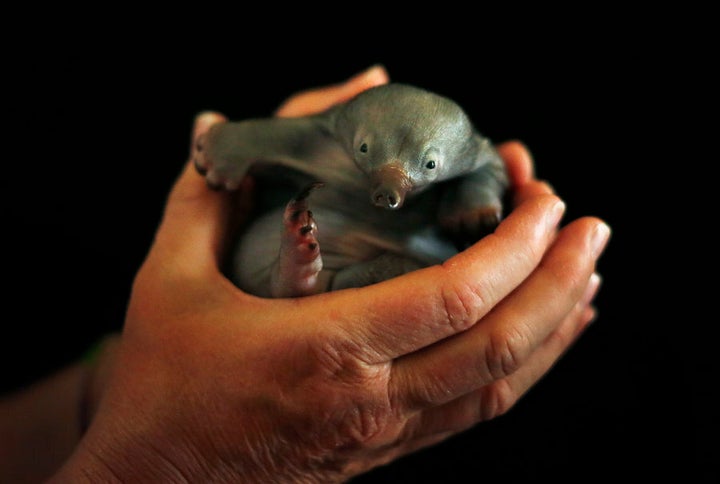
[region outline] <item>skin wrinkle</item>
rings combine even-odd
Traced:
[[[340,373],[327,374],[323,379],[328,379],[332,386],[340,386],[352,394],[358,388],[365,388],[366,398],[356,406],[348,409],[348,413],[344,416],[329,416],[328,426],[331,428],[335,425],[330,423],[336,421],[345,422],[343,429],[337,437],[344,447],[359,448],[387,431],[387,427],[394,412],[387,412],[391,405],[387,390],[390,376],[390,363],[380,364],[370,364],[354,355],[362,345],[352,345],[349,350],[332,344],[325,345],[319,350],[320,358],[328,358]],[[343,346],[356,339],[334,338]]]
[[[445,283],[440,286],[440,299],[445,312],[448,323],[453,329],[456,334],[473,326],[484,314],[488,305],[488,301],[494,300],[486,285],[472,285],[467,281],[462,279],[463,285],[461,289],[454,287],[448,289]],[[444,262],[441,266],[448,274],[442,279],[451,281],[455,278],[453,273],[464,269],[457,260],[454,258]]]
[[[269,482],[275,477],[284,474],[279,470],[283,469],[286,474],[288,469],[293,467],[291,462],[286,462],[281,465],[276,461],[276,453],[274,447],[265,439],[257,439],[251,440],[249,436],[258,434],[258,432],[247,432],[242,435],[245,446],[252,461],[255,465],[254,471]],[[248,469],[239,469],[239,475],[243,475]]]
[[[501,380],[515,372],[523,363],[531,345],[529,339],[517,328],[514,326],[503,326],[491,331],[487,338],[488,343],[484,352],[484,362],[486,371],[490,374],[493,381]]]
[[[448,290],[441,286],[441,300],[447,316],[447,320],[457,334],[471,327],[486,314],[487,310],[472,308],[485,308],[489,306],[488,301],[493,301],[498,299],[497,295],[490,289],[493,285],[472,285],[467,282],[463,289],[459,290],[455,288]],[[540,247],[546,247],[540,241],[547,237],[546,228],[539,223],[531,232],[533,236],[533,241],[523,245],[522,250],[515,252],[517,258],[522,258],[522,265],[527,267],[536,266],[543,256]],[[487,235],[485,244],[494,242],[500,244],[512,243],[512,238],[508,239],[508,235],[502,228],[494,233]],[[459,268],[455,259],[450,259],[440,266],[451,272]],[[453,298],[457,298],[457,304],[452,303]],[[501,240],[495,242],[496,237]]]
[[[493,378],[490,374],[487,373],[489,368],[492,368],[497,365],[490,362],[493,359],[492,354],[485,358],[489,358],[484,365],[482,360],[474,363],[469,361],[465,362],[460,362],[455,360],[454,364],[470,369],[475,367],[474,373],[475,373],[474,377],[467,376],[461,380],[459,378],[455,383],[455,385],[463,387],[473,381],[484,382],[491,382]],[[506,312],[511,310],[505,305],[501,305],[505,307],[498,308],[500,312],[490,316],[487,324],[492,326],[493,322],[502,321],[513,321],[518,319],[518,316],[511,313]],[[538,277],[532,279],[531,285],[539,289],[540,291],[542,286],[548,287]],[[530,357],[529,348],[525,352],[529,354],[525,355],[519,355],[519,350],[515,349],[515,355],[513,358],[518,359],[522,356],[523,361],[527,361]],[[489,331],[491,326],[489,328],[486,324],[485,326],[472,328],[480,331],[479,335]],[[539,345],[542,342],[531,343],[529,339],[525,345],[535,347],[535,343]],[[588,284],[586,283],[582,284],[579,284],[580,290]],[[548,315],[543,315],[540,317],[556,317],[549,313]],[[508,368],[509,363],[506,362],[505,371],[508,371],[509,367]],[[501,354],[501,349],[495,349],[496,353]],[[574,257],[573,251],[570,251],[570,257]],[[549,306],[557,306],[557,302]],[[539,333],[536,337],[543,337]],[[502,362],[502,357],[498,360],[494,360]],[[486,342],[487,340],[487,336],[483,337]],[[429,374],[431,374],[435,371],[430,371]],[[578,224],[575,225],[577,231]],[[483,369],[486,365],[488,369]],[[499,372],[495,372],[497,377]],[[410,382],[408,382],[409,386],[412,386]],[[591,265],[588,269],[592,269]],[[466,383],[462,383],[462,381],[466,381]],[[522,310],[527,311],[527,308]]]
[[[369,334],[365,335],[358,334],[359,341],[368,341],[365,345],[365,357],[361,360],[368,365],[388,365],[392,363],[387,360],[387,355],[397,343],[396,338],[388,342],[387,335],[383,333],[383,328],[372,326],[369,330]],[[412,335],[408,334],[408,339],[412,339]],[[371,355],[368,350],[373,350]]]
[[[587,282],[584,284],[580,284],[580,281],[589,280],[589,276],[582,273],[573,265],[569,259],[566,259],[563,264],[543,264],[543,268],[547,270],[542,274],[547,274],[548,284],[558,284],[555,291],[558,295],[563,295],[569,300],[577,300],[581,297],[587,286]]]
[[[425,321],[435,321],[439,318],[424,312],[417,314],[413,312],[406,311],[390,323],[384,314],[388,301],[384,299],[387,295],[382,289],[385,283],[379,283],[374,286],[378,290],[377,296],[368,307],[368,312],[362,321],[352,321],[348,324],[347,316],[341,315],[332,315],[333,321],[340,321],[343,327],[354,330],[347,333],[352,340],[358,342],[359,349],[368,349],[372,351],[361,351],[360,360],[369,365],[388,362],[388,355],[392,355],[398,347],[408,345],[416,348],[422,346],[422,340],[413,337],[416,333],[420,339],[421,335],[412,330],[418,324],[426,324]],[[344,291],[351,301],[354,289]],[[419,271],[435,270],[435,268],[421,269]],[[438,305],[437,310],[441,310]]]
[[[386,391],[390,365],[369,365],[354,357],[355,350],[340,347],[351,340],[333,337],[335,343],[323,344],[310,349],[312,357],[318,359],[318,368],[324,373],[318,374],[310,373],[311,382],[318,379],[319,387],[330,386],[343,388],[342,393],[348,392],[353,393],[358,388],[365,388],[366,398],[351,407],[345,407],[347,412],[342,415],[328,415],[328,428],[334,428],[337,422],[342,422],[340,431],[333,440],[337,442],[330,446],[337,449],[337,445],[355,449],[362,447],[368,441],[385,432],[389,419],[387,410],[390,404]],[[319,439],[325,442],[327,437]],[[328,373],[328,368],[335,368]],[[326,405],[321,402],[321,408]],[[326,341],[320,338],[320,342]],[[341,396],[340,401],[345,400]]]
[[[440,427],[427,421],[423,424],[430,432],[445,431],[455,433],[466,429],[478,423],[491,420],[508,412],[522,396],[522,392],[518,392],[514,387],[509,378],[503,378],[481,387],[450,402],[444,404],[442,408],[447,412],[452,407],[451,413],[455,416],[450,422]]]
[[[120,475],[116,471],[104,457],[102,452],[100,449],[92,448],[92,447],[88,449],[88,453],[96,459],[114,478],[118,482],[122,482]],[[94,481],[95,477],[91,475],[89,469],[83,468],[82,471],[92,483]]]
[[[506,238],[514,235],[517,240],[517,234],[513,231],[509,233],[506,229],[496,231],[496,234],[488,236],[490,239],[486,244],[493,243],[507,245],[513,240]],[[446,269],[460,271],[464,270],[460,260],[456,258],[444,264]],[[469,380],[473,380],[479,377],[483,381],[491,381],[491,374],[489,370],[493,366],[488,364],[488,370],[487,372],[481,372]],[[545,228],[545,224],[534,224],[533,227],[521,227],[519,230],[529,231],[537,236],[537,230],[533,230],[538,225]],[[525,265],[535,267],[538,263],[534,260],[529,260]],[[521,248],[527,249],[528,246],[534,244],[522,244]],[[487,296],[487,298],[493,298],[497,299],[499,295],[494,296]],[[468,363],[474,368],[478,368],[476,364]],[[538,203],[545,200],[542,198],[538,197]],[[477,316],[482,318],[485,314]],[[540,245],[544,245],[544,240]],[[546,235],[547,239],[550,237]]]
[[[286,427],[281,433],[277,433],[272,441],[262,437],[263,433],[261,424],[255,425],[258,421],[247,422],[242,434],[245,450],[249,453],[243,453],[251,458],[253,467],[235,468],[238,475],[250,478],[252,482],[329,482],[322,480],[320,476],[328,476],[329,466],[327,460],[327,455],[332,452],[332,448],[322,445],[323,440],[321,435],[304,430],[298,430],[296,425]],[[239,462],[237,456],[233,454],[227,456],[229,460]],[[261,436],[261,439],[251,439],[250,436]],[[250,432],[248,426],[255,427]]]
[[[405,404],[414,409],[427,406],[429,402],[434,402],[444,400],[453,395],[452,389],[454,384],[446,379],[444,374],[437,372],[425,376],[415,387],[421,389],[420,392],[416,392],[413,395],[417,401],[411,402],[405,402]],[[418,395],[420,393],[423,395]]]
[[[588,275],[571,262],[588,249],[587,245],[589,241],[586,238],[584,247],[578,247],[571,251],[569,250],[564,253],[560,264],[556,258],[551,261],[543,260],[540,266],[543,270],[540,275],[543,281],[538,283],[554,289],[554,295],[568,301],[580,301],[587,290],[592,272]]]
[[[353,352],[348,350],[352,345],[352,340],[346,340],[340,337],[333,336],[329,338],[322,335],[309,344],[309,359],[318,362],[312,365],[313,369],[317,368],[321,372],[318,376],[334,381],[351,382],[352,385],[361,373],[359,369],[359,361]],[[312,370],[309,374],[312,377],[318,374]]]
[[[390,431],[391,426],[391,418],[387,411],[387,403],[383,402],[377,404],[372,402],[370,404],[355,407],[348,412],[349,418],[344,418],[344,439],[345,443],[343,447],[353,450],[361,449],[368,446],[368,443],[378,440],[388,440],[381,437],[385,435]]]
[[[564,341],[553,336],[576,335],[585,322],[577,319],[589,309],[546,285],[567,277],[566,284],[589,287],[591,283],[579,276],[573,280],[563,267],[555,274],[542,274],[547,269],[573,261],[588,278],[594,269],[594,257],[581,253],[583,222],[559,230],[542,223],[552,204],[540,185],[532,189],[518,183],[524,202],[495,233],[448,262],[369,287],[293,300],[267,300],[240,293],[211,273],[167,271],[164,267],[181,254],[197,255],[203,266],[208,259],[195,251],[222,236],[213,223],[204,223],[203,233],[193,233],[185,246],[155,245],[142,289],[133,299],[118,375],[131,375],[112,382],[107,394],[129,409],[119,415],[106,405],[89,430],[90,443],[131,458],[141,471],[156,475],[142,439],[122,439],[122,433],[153,438],[153,443],[200,481],[226,478],[230,482],[340,482],[417,449],[445,439],[470,426],[508,411],[554,362]],[[495,365],[511,375],[494,381],[483,367],[483,349],[496,352]],[[178,460],[188,445],[207,458],[205,463]],[[211,209],[210,218],[222,215],[215,205],[222,199],[209,197],[196,200]],[[162,225],[181,239],[186,233],[180,220]],[[515,339],[487,349],[492,334]],[[168,409],[167,395],[175,395],[182,390],[177,407]],[[172,373],[182,357],[187,375]],[[187,223],[194,223],[201,213],[189,209]],[[183,219],[187,212],[170,209],[171,217]],[[145,416],[153,427],[136,429]],[[116,470],[134,474],[122,461]],[[148,307],[163,298],[161,311]],[[552,247],[549,243],[556,231],[562,232]],[[157,358],[148,357],[146,349],[156,349]],[[220,294],[206,303],[207,291]],[[502,325],[521,326],[503,333]],[[168,318],[178,323],[174,328],[167,323]],[[218,368],[228,377],[218,379]],[[513,370],[513,362],[525,363]],[[136,372],[147,369],[146,378]]]
[[[495,381],[491,384],[481,388],[482,400],[480,421],[489,421],[508,412],[514,405],[520,397],[512,387],[507,379],[503,378]]]
[[[405,434],[414,436],[413,438],[421,440],[434,434],[451,435],[469,428],[477,423],[484,421],[486,399],[491,398],[484,395],[493,389],[491,384],[470,392],[431,410],[415,413],[408,419]],[[507,392],[512,396],[515,392]]]
[[[200,452],[200,445],[194,445],[193,440],[197,440],[197,436],[190,435],[186,432],[182,432],[188,444],[184,447],[187,449],[183,460],[187,463],[189,461],[193,463],[193,465],[200,469],[208,475],[219,475],[223,469],[230,468],[232,467],[229,462],[222,458],[219,453],[215,454],[206,455]],[[203,439],[211,448],[215,448],[212,439]],[[220,469],[209,464],[219,461],[223,463]],[[213,459],[206,458],[214,455],[218,456]],[[179,429],[181,433],[184,429]]]
[[[564,317],[562,324],[544,340],[542,345],[529,356],[528,360],[534,357],[538,358],[541,353],[548,352],[553,352],[561,355],[568,351],[570,345],[582,331],[587,324],[577,319],[581,311],[575,307]],[[506,381],[511,391],[512,397],[507,399],[507,405],[511,407],[522,395],[527,389],[518,391],[515,387],[523,388],[523,382],[536,379],[541,375],[548,371],[551,365],[529,367],[533,370],[528,373],[528,364],[516,373],[524,373],[516,378],[512,379],[516,383],[511,385],[511,378],[507,378],[498,381]],[[484,388],[485,391],[498,391],[490,385]]]
[[[267,459],[263,461],[258,459],[257,454],[268,449],[267,439],[260,439],[251,445],[236,447],[233,452],[229,454],[222,449],[232,448],[232,435],[228,435],[227,429],[219,430],[208,428],[200,440],[197,434],[187,432],[185,427],[178,428],[186,442],[187,454],[184,455],[184,462],[188,462],[189,458],[213,482],[220,482],[231,481],[233,475],[241,475],[248,470],[232,463],[237,461],[235,454],[249,455],[258,463],[257,468],[262,469],[276,464],[269,457],[273,456],[272,452],[266,452]],[[210,405],[208,411],[216,413],[233,413],[234,409],[229,409],[211,399],[204,399],[203,403]],[[254,420],[244,425],[243,430],[255,425],[256,421]],[[198,425],[205,426],[204,420],[197,420]],[[249,434],[251,435],[261,435],[258,431]],[[229,431],[234,432],[235,428]],[[218,445],[220,441],[223,445]]]
[[[472,247],[468,251],[479,250],[490,253],[494,251],[494,247],[497,246],[497,250],[511,253],[525,250],[528,244],[520,241],[527,239],[526,235],[528,231],[532,232],[536,225],[544,226],[543,222],[529,226],[521,224],[515,229],[500,231],[490,235],[482,243],[484,248]],[[469,255],[461,254],[439,266],[435,266],[417,271],[416,274],[420,274],[424,271],[441,271],[436,278],[449,278],[456,277],[461,280],[463,273],[469,273],[473,271],[482,271],[487,275],[483,276],[491,281],[496,280],[500,281],[502,275],[502,265],[495,271],[491,268],[474,268],[479,262],[473,262],[468,266],[465,261]],[[391,329],[390,334],[398,336],[413,333],[409,331],[402,331],[403,321],[415,321],[419,324],[426,320],[435,321],[438,328],[442,326],[441,321],[447,321],[447,315],[443,308],[442,299],[438,297],[438,292],[436,288],[418,287],[418,294],[424,294],[428,297],[437,298],[437,304],[432,306],[438,313],[434,315],[426,315],[420,319],[418,315],[407,313],[403,315],[403,320],[398,321],[399,326]],[[549,200],[556,200],[556,196],[538,196],[534,201],[528,201],[529,206],[526,210],[536,210],[541,206],[547,206]],[[372,324],[371,320],[358,321],[360,327],[366,328],[383,327],[388,323]],[[427,338],[427,333],[436,334],[438,338],[449,335],[447,330],[435,331],[429,328],[423,338]],[[375,287],[379,298],[385,297],[381,290],[385,285],[377,284]],[[377,299],[376,304],[380,311],[387,303],[381,299]],[[386,335],[380,334],[383,347],[388,344]],[[537,266],[537,260],[525,264],[533,267]],[[409,347],[412,343],[404,340],[403,347]],[[452,269],[446,276],[442,275],[442,271]],[[501,294],[485,296],[498,298]],[[415,279],[411,273],[407,278],[411,280]],[[369,329],[363,329],[363,332],[370,333]],[[367,335],[371,338],[376,332]],[[347,291],[346,295],[350,296],[353,294]],[[415,345],[416,349],[423,345]],[[516,246],[516,250],[509,248]],[[507,282],[501,284],[506,287]],[[485,287],[492,287],[492,285],[485,285]],[[496,277],[495,272],[500,272]],[[536,205],[534,209],[529,207]],[[547,242],[548,237],[543,243]]]
[[[481,394],[481,389],[469,393],[449,402],[442,407],[445,411],[444,415],[452,415],[452,418],[437,419],[438,412],[427,412],[426,416],[423,420],[420,428],[422,432],[426,432],[430,434],[440,432],[450,432],[455,433],[466,429],[476,422],[481,421],[482,405],[478,405],[477,396]]]
[[[494,331],[490,333],[488,349],[485,356],[485,365],[494,379],[501,379],[511,374],[523,365],[531,352],[533,345],[531,336],[522,333],[521,329],[517,327],[520,317],[513,314],[516,310],[505,306],[502,310],[502,319],[514,321],[514,325],[501,328],[499,332]],[[561,286],[561,290],[554,291],[556,295],[568,301],[576,300],[587,286],[587,282],[583,284],[581,276],[573,269],[569,269],[569,264],[562,264],[569,270],[556,271],[547,267],[548,263],[544,261],[540,265],[548,270],[541,272],[541,280],[550,277],[551,281],[536,281],[537,285],[554,288]],[[549,264],[554,268],[558,264]]]
[[[579,333],[584,329],[585,325],[581,325],[577,327],[566,328],[564,325],[550,333],[544,341],[544,344],[558,348],[569,348],[572,344]],[[571,312],[577,316],[584,312],[584,307],[580,307],[576,305]]]
[[[180,482],[191,482],[191,479],[186,475],[181,466],[177,465],[174,461],[164,454],[163,450],[151,442],[147,443],[148,448],[154,452],[158,459],[166,464],[165,468],[168,470],[166,478],[171,478],[174,482],[177,478]]]
[[[594,310],[590,307],[586,306],[592,299],[598,288],[599,280],[594,274],[590,277],[595,281],[589,281],[582,299],[575,304],[563,323],[545,339],[545,343],[559,349],[565,348],[564,352],[568,351],[571,346],[587,326],[591,323],[594,316]],[[586,322],[580,324],[576,324],[572,325],[567,322],[579,319]]]
[[[493,299],[486,295],[487,290],[484,285],[464,283],[460,290],[456,287],[447,290],[445,283],[441,287],[441,297],[447,320],[452,329],[452,334],[456,334],[461,333],[475,325],[476,323],[484,314],[488,306],[487,302]]]

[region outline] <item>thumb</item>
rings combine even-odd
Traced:
[[[240,186],[236,192],[215,191],[208,188],[204,178],[199,174],[191,160],[186,163],[182,172],[172,188],[167,200],[162,220],[156,234],[151,253],[164,261],[172,258],[173,267],[190,270],[218,268],[232,227],[231,218],[239,204],[240,208],[248,206],[250,191],[249,180]],[[223,115],[213,112],[200,114],[196,119],[193,128],[193,147],[196,139],[203,134],[214,124],[227,121]]]
[[[293,95],[283,102],[274,115],[281,117],[291,117],[304,116],[324,111],[336,104],[345,102],[366,89],[389,82],[389,76],[384,66],[380,65],[375,65],[357,74],[343,82],[336,84],[307,90]]]

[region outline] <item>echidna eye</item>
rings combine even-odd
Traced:
[[[362,143],[359,149],[360,149],[360,152],[365,153],[367,153],[368,149],[367,143]]]
[[[434,160],[430,160],[426,163],[425,167],[428,169],[434,169],[436,166],[436,164]]]

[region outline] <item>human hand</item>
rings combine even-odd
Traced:
[[[170,194],[157,236],[135,280],[118,353],[97,414],[73,457],[56,477],[56,482],[112,479],[139,481],[339,482],[506,412],[559,358],[594,315],[591,302],[599,284],[594,267],[607,239],[608,229],[598,218],[584,217],[558,228],[564,206],[547,185],[533,178],[530,154],[517,142],[499,146],[510,172],[517,206],[491,235],[444,263],[371,286],[293,299],[262,299],[241,292],[219,271],[238,204],[229,193],[210,191],[189,162]],[[277,112],[284,115],[307,114],[317,104],[297,105],[291,100]],[[223,118],[217,113],[198,118],[195,137]],[[247,207],[249,186],[239,188],[240,207]],[[333,92],[313,91],[326,104]]]

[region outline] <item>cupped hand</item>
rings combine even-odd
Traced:
[[[534,178],[531,157],[521,143],[509,142],[498,147],[509,168],[516,206],[493,233],[446,262],[370,286],[293,299],[263,299],[239,291],[220,271],[236,210],[249,200],[250,186],[239,188],[240,202],[228,193],[211,191],[189,162],[171,191],[157,236],[134,282],[122,339],[99,409],[77,451],[56,480],[113,478],[132,481],[309,482],[339,482],[506,412],[552,366],[594,316],[592,300],[600,282],[594,268],[610,233],[605,223],[596,217],[581,217],[560,228],[564,205],[547,184]],[[287,101],[277,114],[300,115],[321,109],[369,86],[355,78],[346,85],[308,92]],[[223,117],[211,112],[197,119],[195,137]],[[375,79],[387,83],[387,74],[380,68]]]

